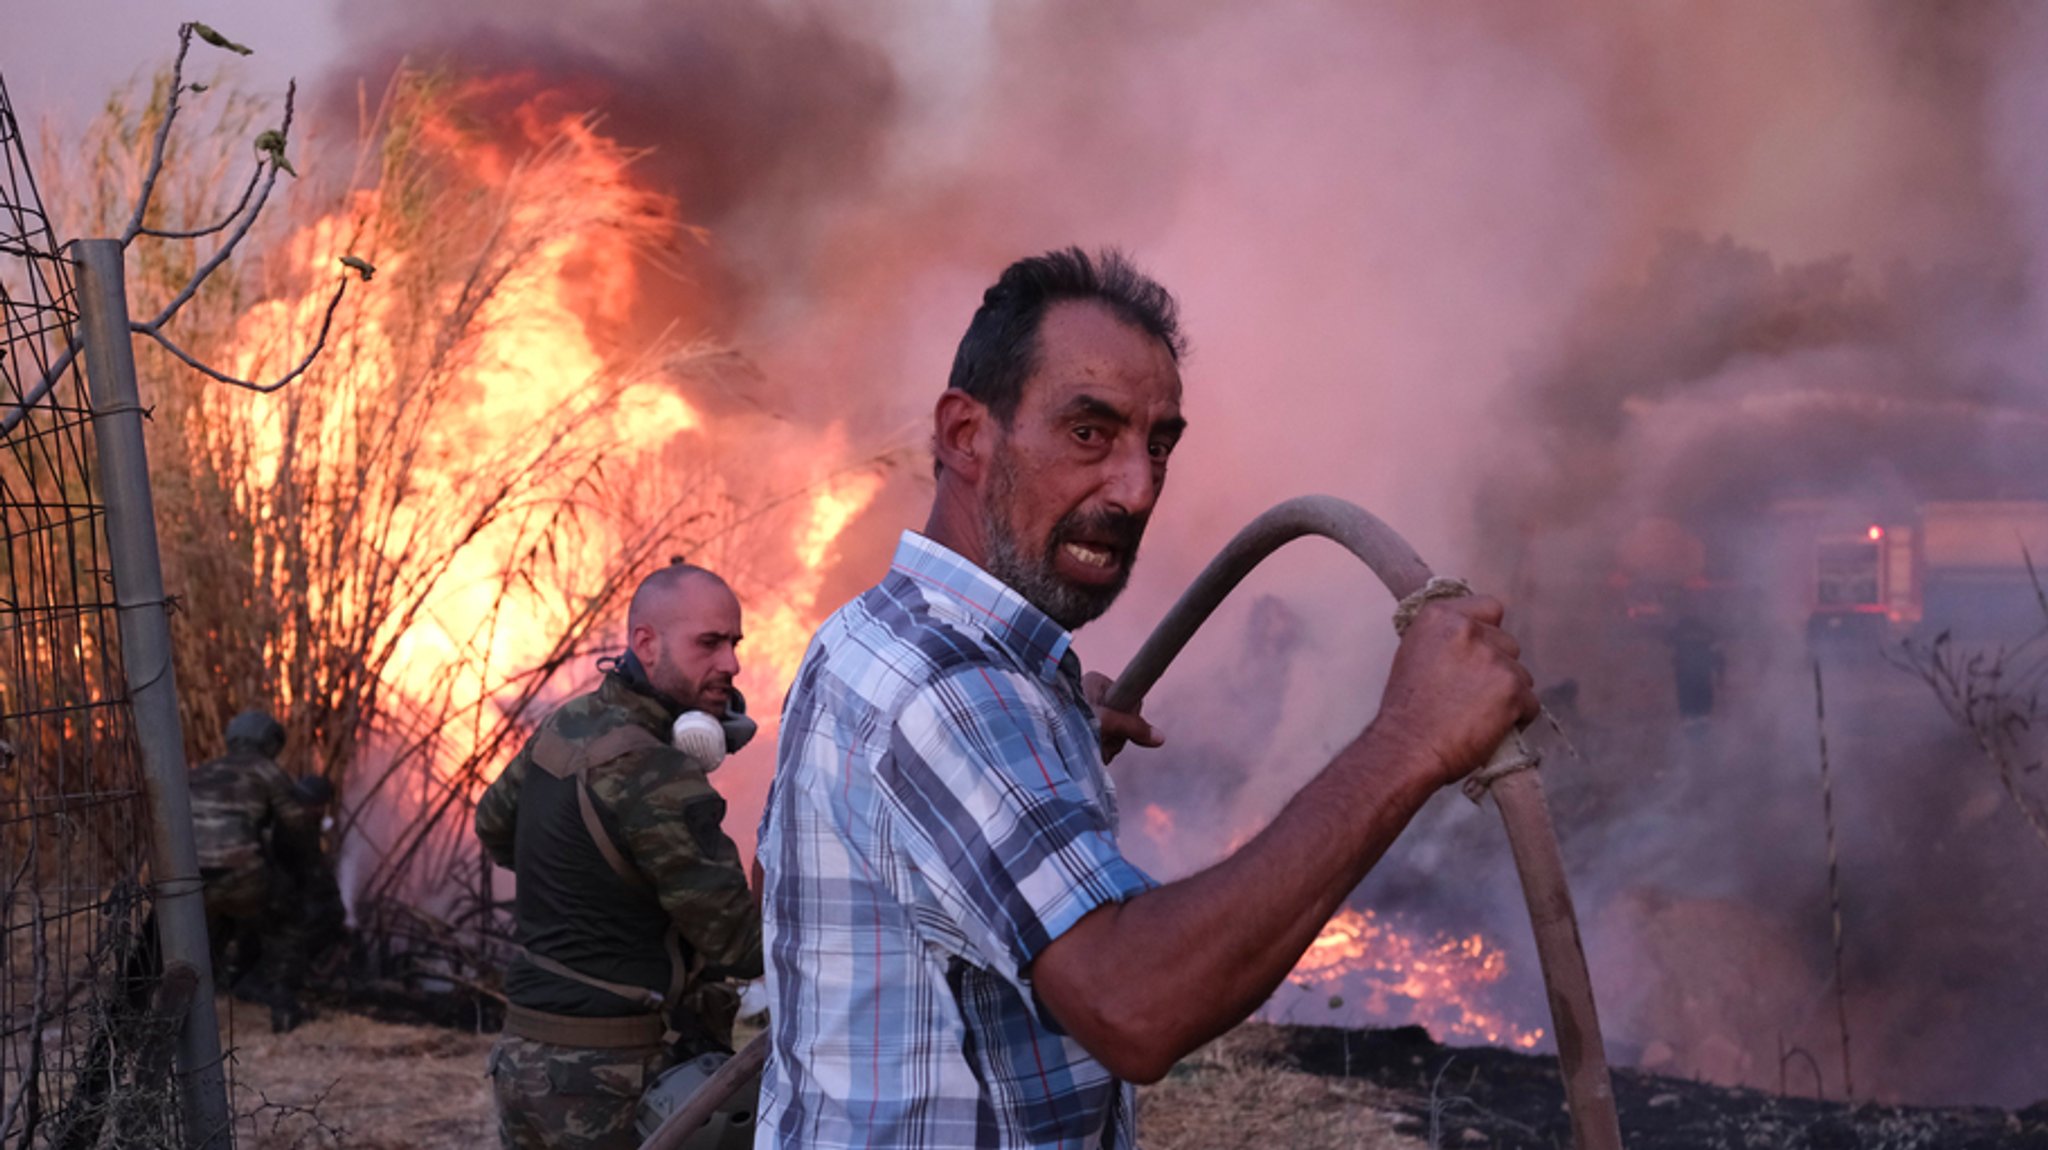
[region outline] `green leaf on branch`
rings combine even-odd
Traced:
[[[262,153],[279,169],[296,178],[297,173],[284,154],[286,138],[280,130],[272,129],[265,131],[258,135],[254,143],[256,150]]]
[[[205,23],[194,21],[190,25],[193,32],[203,41],[215,47],[244,56],[253,55],[253,49],[229,39]]]
[[[340,261],[344,266],[357,272],[362,280],[366,282],[372,279],[376,270],[375,266],[368,261],[353,255],[340,256]]]

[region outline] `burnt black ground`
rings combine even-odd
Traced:
[[[1859,1105],[1775,1095],[1623,1070],[1614,1072],[1614,1085],[1625,1146],[1634,1150],[2048,1150],[2048,1099],[2017,1112],[1986,1108],[1926,1108]],[[1279,1060],[1293,1068],[1323,1076],[1364,1079],[1401,1094],[1412,1132],[1428,1141],[1434,1108],[1439,1148],[1484,1147],[1500,1150],[1570,1150],[1571,1138],[1556,1059],[1491,1048],[1455,1048],[1438,1045],[1419,1027],[1364,1031],[1316,1027],[1286,1027]]]

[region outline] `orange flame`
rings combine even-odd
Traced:
[[[670,201],[639,186],[630,167],[635,156],[605,137],[587,117],[549,114],[545,93],[522,102],[508,117],[522,138],[509,143],[484,139],[430,114],[419,135],[479,189],[504,188],[526,178],[542,188],[532,199],[505,198],[499,232],[545,237],[505,262],[468,330],[475,342],[463,349],[463,380],[438,409],[394,515],[387,558],[400,569],[420,553],[453,555],[421,611],[373,621],[381,641],[393,644],[385,684],[405,699],[445,698],[455,712],[488,704],[513,678],[545,661],[571,615],[564,605],[587,601],[634,531],[633,524],[580,519],[575,530],[545,530],[555,585],[511,578],[539,531],[530,516],[505,513],[473,531],[439,506],[496,483],[559,428],[599,453],[612,474],[655,474],[679,439],[688,454],[705,455],[716,431],[657,364],[621,354],[608,346],[637,298],[639,251],[684,233]],[[354,293],[346,346],[302,384],[332,389],[309,427],[268,404],[234,409],[251,424],[250,487],[260,491],[292,455],[291,435],[342,444],[365,432],[351,399],[413,368],[390,333],[425,308],[452,314],[467,304],[473,281],[442,289],[438,299],[386,288],[417,254],[380,253],[377,281]],[[872,500],[883,482],[874,473],[832,474],[844,453],[834,428],[803,460],[772,461],[783,477],[812,482],[787,543],[799,566],[779,584],[747,596],[749,651],[767,665],[747,671],[788,681],[820,612],[818,597],[840,533]],[[247,310],[238,324],[228,362],[245,378],[267,369],[317,327],[356,220],[341,212],[303,228],[288,249],[307,289]],[[533,480],[524,508],[574,500],[590,473],[568,468]],[[358,194],[356,216],[375,210],[375,190]],[[465,754],[464,732],[448,730],[452,757]],[[725,491],[714,476],[703,489]]]
[[[1327,924],[1288,978],[1299,989],[1330,993],[1332,1010],[1355,998],[1367,1020],[1422,1024],[1442,1039],[1463,1038],[1532,1049],[1543,1037],[1543,1029],[1525,1030],[1482,1004],[1485,994],[1507,974],[1506,956],[1478,935],[1425,938],[1405,932],[1381,920],[1374,911],[1344,908]]]
[[[871,473],[853,473],[831,478],[814,491],[795,550],[801,569],[781,585],[776,599],[748,625],[746,673],[756,681],[785,685],[793,679],[822,613],[818,599],[834,546],[849,523],[871,502],[881,486],[881,477]]]

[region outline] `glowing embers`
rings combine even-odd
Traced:
[[[1345,907],[1327,924],[1287,980],[1295,987],[1329,996],[1307,1005],[1291,1002],[1287,989],[1276,994],[1265,1013],[1291,1022],[1345,1024],[1421,1024],[1442,1042],[1465,1038],[1526,1049],[1535,1047],[1546,1032],[1518,1026],[1488,1001],[1507,972],[1506,955],[1479,935],[1455,936],[1413,934],[1379,917],[1374,911]]]

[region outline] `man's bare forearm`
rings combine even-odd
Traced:
[[[1119,1076],[1138,1081],[1156,1080],[1182,1056],[1246,1018],[1286,977],[1336,909],[1388,848],[1434,789],[1436,772],[1426,749],[1374,726],[1348,746],[1243,848],[1216,866],[1116,905],[1099,908],[1049,945],[1034,964],[1031,977],[1042,1002],[1068,1031]]]

